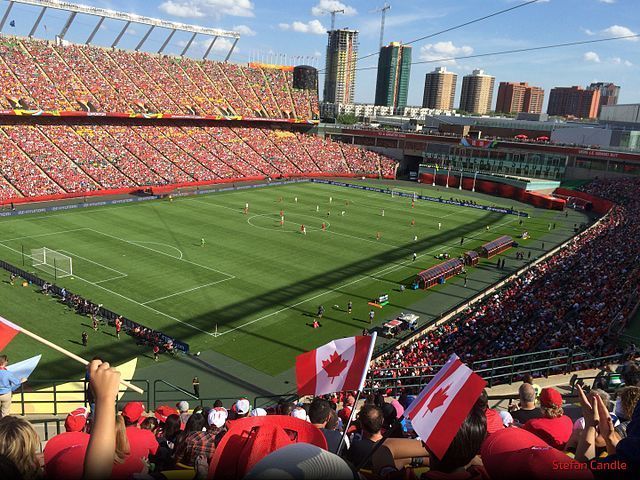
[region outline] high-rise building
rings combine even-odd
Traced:
[[[558,87],[554,88],[550,91],[549,102],[547,112],[550,115],[571,116],[579,118],[588,118],[593,119],[597,117],[600,101],[600,91],[596,89],[592,90],[587,90],[581,87],[575,86],[571,87]]]
[[[531,86],[525,82],[500,82],[499,87],[495,111],[501,113],[541,113],[544,96],[544,90],[539,87]]]
[[[405,46],[397,42],[393,42],[386,46],[381,47],[378,59],[378,64],[375,99],[375,105],[386,106],[396,108],[404,108],[407,103],[408,88],[410,75],[411,61],[411,54],[412,50],[410,46]]]
[[[598,111],[598,115],[599,117],[603,106],[617,105],[620,92],[620,87],[612,83],[600,82],[590,83],[589,90],[598,90],[600,93],[600,99]]]
[[[345,103],[349,104],[354,102],[354,97],[357,53],[358,45],[358,31],[346,29],[337,29],[328,32],[328,42],[326,54],[325,80],[324,85],[323,98],[324,102],[335,103]]]
[[[471,75],[464,76],[463,80],[460,103],[460,110],[475,114],[486,114],[491,110],[491,106],[495,81],[495,77],[485,74],[482,70],[478,69],[473,71]]]
[[[425,81],[422,107],[444,110],[453,110],[457,79],[457,75],[451,72],[447,72],[446,67],[436,67],[434,71],[425,75]]]

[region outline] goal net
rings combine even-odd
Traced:
[[[31,256],[34,268],[37,268],[57,278],[61,278],[73,275],[72,258],[59,252],[58,252],[45,247],[37,249],[31,249]]]

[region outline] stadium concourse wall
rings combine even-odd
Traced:
[[[580,191],[572,190],[564,188],[558,188],[554,191],[554,195],[559,195],[565,197],[575,197],[586,201],[592,203],[592,210],[597,213],[601,215],[605,214],[613,207],[614,203],[608,200],[603,199]]]
[[[498,197],[507,198],[532,205],[539,208],[562,211],[566,205],[566,200],[538,193],[527,191],[509,184],[486,180],[478,179],[475,182],[475,191]],[[447,186],[450,188],[456,188],[460,187],[460,178],[456,175],[450,175],[437,173],[435,181],[436,185]],[[470,191],[474,189],[474,178],[465,176],[462,180],[462,189]],[[427,184],[434,184],[434,173],[422,173],[419,178],[419,182]]]
[[[94,191],[69,193],[31,197],[18,197],[0,201],[0,206],[24,204],[30,204],[75,199],[85,199],[89,197],[102,197],[120,195],[138,195],[142,192],[151,191],[150,195],[146,196],[106,201],[85,202],[81,204],[62,205],[43,208],[23,209],[18,211],[0,212],[0,217],[4,216],[19,215],[84,207],[102,206],[113,204],[157,199],[174,192],[176,196],[211,193],[215,191],[223,191],[248,188],[254,188],[279,185],[293,181],[307,182],[316,177],[353,178],[374,178],[395,179],[395,176],[387,176],[352,174],[328,172],[329,173],[317,172],[313,173],[302,173],[296,176],[284,175],[279,176],[275,181],[266,176],[257,176],[222,179],[211,181],[178,183],[174,184],[155,186],[140,186],[115,189],[105,189]],[[176,191],[182,188],[194,188],[198,188],[197,192],[182,193]],[[226,184],[233,184],[226,188],[208,189],[199,187],[205,187]],[[250,182],[262,182],[255,184],[250,184]]]

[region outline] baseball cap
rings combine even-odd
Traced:
[[[267,411],[265,409],[261,408],[256,408],[252,410],[251,411],[250,415],[254,417],[259,416],[265,416],[267,415]]]
[[[130,422],[137,422],[140,418],[145,410],[144,405],[140,402],[128,402],[122,410],[122,416]]]
[[[208,424],[220,428],[224,425],[228,417],[228,411],[223,407],[215,407],[209,411],[208,416]]]
[[[251,407],[249,402],[247,399],[243,398],[238,400],[235,404],[237,414],[243,415],[248,413]]]
[[[291,411],[290,416],[301,420],[308,421],[308,415],[305,409],[301,407],[296,407]]]
[[[592,473],[587,469],[583,469],[581,464],[559,450],[552,447],[532,433],[517,427],[510,427],[498,431],[488,436],[482,445],[480,452],[483,464],[490,478],[519,478],[523,480],[572,479],[593,479]]]
[[[176,406],[180,413],[189,411],[189,403],[185,401],[181,401],[177,403]]]
[[[209,466],[208,479],[219,478],[243,478],[258,462],[271,453],[285,446],[295,443],[306,443],[314,445],[322,449],[327,449],[327,442],[322,432],[311,424],[301,420],[287,416],[275,415],[271,416],[251,417],[239,419],[233,422],[229,430],[224,436],[216,449]]]
[[[65,428],[66,432],[81,432],[85,427],[88,415],[88,409],[85,407],[80,407],[69,413],[65,421]]]
[[[54,479],[66,479],[79,480],[82,478],[84,457],[90,436],[88,433],[80,432],[67,432],[52,437],[46,444],[43,452],[43,456],[45,467],[46,477]]]
[[[282,447],[276,451],[271,453],[258,462],[245,477],[245,479],[262,479],[266,480],[293,479],[317,479],[354,480],[354,473],[344,459],[333,453],[322,449],[318,446],[302,443],[296,443]]]
[[[155,418],[162,423],[166,422],[168,416],[175,414],[179,414],[178,410],[174,408],[167,405],[162,405],[157,407],[154,413]]]
[[[539,396],[539,400],[542,405],[548,407],[561,407],[563,403],[562,395],[558,391],[551,387],[547,387],[542,389]]]

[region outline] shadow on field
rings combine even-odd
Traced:
[[[481,235],[473,237],[485,241],[493,240],[498,235],[492,232],[484,232],[484,227],[495,220],[496,215],[490,212],[477,219],[452,230],[443,231],[436,236],[414,242],[409,242],[399,247],[318,275],[314,275],[285,287],[275,289],[255,297],[237,302],[219,309],[214,309],[206,314],[181,320],[208,332],[216,323],[224,336],[225,326],[244,318],[248,322],[255,320],[254,316],[260,312],[271,310],[275,307],[284,308],[298,308],[295,304],[303,300],[310,291],[326,291],[331,289],[342,290],[337,288],[366,276],[374,279],[385,273],[378,272],[397,263],[408,262],[413,251],[424,252],[433,250],[433,245],[449,245],[450,250],[460,249],[459,244],[460,237],[469,238],[475,232],[482,230]],[[272,332],[268,329],[259,331],[252,327],[255,322],[250,325],[235,327],[234,330],[254,337],[269,343],[275,343],[296,351],[303,352],[300,348],[287,342],[278,332]],[[92,350],[93,355],[112,361],[122,362],[131,358],[131,348],[122,343],[114,342],[113,344]],[[183,324],[176,323],[164,329],[163,333],[188,343],[192,337],[203,334]],[[66,365],[55,362],[49,362],[41,365],[41,369],[47,369],[51,378],[66,378]],[[221,370],[219,373],[232,382],[241,384],[242,380]],[[313,312],[317,307],[317,303],[309,303],[308,310]],[[212,368],[203,362],[199,363],[204,368]],[[360,323],[368,323],[367,319]]]

